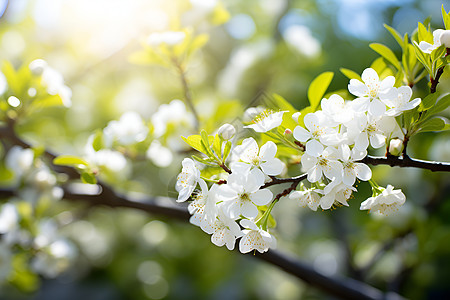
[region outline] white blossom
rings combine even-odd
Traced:
[[[281,125],[283,117],[283,114],[288,111],[271,112],[273,111],[264,111],[253,120],[254,123],[250,125],[246,126],[243,127],[246,128],[250,128],[254,130],[256,132],[261,133],[269,131]]]
[[[11,203],[6,203],[1,206],[0,211],[0,234],[6,234],[18,228],[19,216],[18,212],[15,205]]]
[[[259,170],[255,169],[246,174],[240,173],[232,173],[227,180],[227,184],[220,185],[218,189],[218,198],[224,201],[221,205],[223,206],[225,214],[230,218],[235,219],[241,216],[241,215],[248,218],[255,218],[258,214],[258,210],[257,206],[267,205],[272,200],[273,196],[272,192],[267,189],[259,189],[264,184],[264,180],[258,174]]]
[[[253,222],[247,219],[243,219],[240,223],[242,227],[247,228],[242,231],[244,235],[241,239],[239,245],[239,249],[241,253],[247,253],[253,250],[257,250],[261,253],[268,251],[269,248],[275,249],[277,244],[276,239],[269,232],[265,231],[260,228]]]
[[[316,157],[320,155],[324,149],[324,145],[330,146],[338,143],[337,131],[327,126],[325,116],[323,113],[315,112],[317,113],[310,113],[305,116],[304,122],[306,129],[298,125],[294,130],[294,138],[301,142],[306,142],[306,153],[312,156]]]
[[[202,226],[203,223],[207,222],[211,222],[216,219],[217,211],[216,202],[217,204],[217,197],[216,199],[218,185],[214,184],[209,191],[207,185],[203,179],[199,179],[198,182],[202,190],[196,194],[193,201],[189,204],[188,209],[189,213],[192,215],[190,219],[190,223],[197,226]]]
[[[392,76],[387,77],[381,81],[376,71],[371,68],[367,68],[362,73],[361,77],[364,83],[356,79],[351,79],[347,89],[354,95],[359,97],[352,101],[352,106],[355,111],[360,112],[364,112],[368,111],[372,116],[380,116],[384,114],[386,110],[386,105],[380,100],[380,96],[385,99],[387,94],[389,96],[395,82],[395,78]]]
[[[116,141],[121,145],[129,145],[143,141],[147,137],[148,129],[145,125],[142,119],[138,113],[130,111],[123,114],[118,121],[114,120],[109,122],[107,126],[103,130],[103,135],[106,147],[111,147],[114,141]]]
[[[356,115],[354,119],[347,124],[347,135],[350,140],[353,140],[356,148],[361,151],[367,150],[369,143],[374,148],[378,148],[382,147],[385,143],[387,136],[394,131],[396,122],[395,118],[386,116],[380,117],[374,117],[370,115],[366,115],[361,113]]]
[[[163,146],[160,141],[156,140],[154,140],[150,145],[147,151],[146,152],[146,157],[152,161],[156,166],[163,168],[167,167],[172,163],[173,159],[173,155],[172,151],[168,148]]]
[[[211,222],[204,222],[201,227],[203,231],[209,234],[212,234],[211,238],[211,242],[216,245],[220,247],[224,245],[230,250],[234,250],[236,239],[243,235],[238,224],[233,220],[225,215],[221,209],[219,209],[216,219]]]
[[[167,45],[168,46],[174,46],[183,42],[186,36],[185,32],[179,31],[167,31],[165,32],[157,32],[150,34],[147,40],[148,45],[155,47],[159,46],[163,44]]]
[[[448,40],[448,32],[450,32],[450,30],[446,30],[438,29],[434,31],[433,32],[433,44],[424,41],[420,41],[419,45],[418,45],[421,50],[425,53],[429,54],[434,50],[441,46],[441,44],[443,44],[441,40],[441,36],[445,33],[444,38],[444,42],[447,42],[446,38],[446,36]],[[449,43],[444,43],[447,48],[448,44]]]
[[[347,185],[337,178],[327,185],[324,190],[324,196],[320,200],[320,205],[322,209],[329,209],[332,205],[336,203],[341,205],[348,206],[347,200],[351,197],[353,191],[357,191],[354,187]]]
[[[380,188],[382,192],[380,194],[371,197],[361,203],[360,210],[368,210],[371,212],[379,212],[385,215],[389,215],[397,211],[405,202],[406,198],[401,189],[396,190],[395,191],[393,185],[389,185],[385,188]]]
[[[358,150],[355,146],[351,151],[348,145],[340,145],[339,150],[340,158],[342,161],[343,170],[342,179],[343,183],[351,187],[355,182],[357,178],[361,180],[365,181],[369,180],[372,176],[372,172],[370,168],[366,164],[358,162],[368,155],[366,150],[362,151]]]
[[[182,172],[178,175],[176,185],[176,189],[179,193],[177,200],[177,202],[183,202],[187,200],[191,195],[200,179],[200,170],[196,166],[193,160],[189,158],[185,158],[182,162]]]
[[[157,111],[152,115],[151,120],[154,127],[153,135],[157,138],[161,137],[166,133],[168,125],[172,125],[175,127],[181,127],[186,134],[186,129],[194,128],[195,122],[195,118],[191,112],[187,111],[184,103],[180,100],[173,100],[168,104],[164,104],[160,105]],[[180,136],[177,136],[178,141]]]
[[[321,194],[321,191],[317,189],[313,188],[308,188],[310,189],[302,189],[298,191],[294,191],[289,194],[289,198],[292,200],[298,201],[300,206],[304,207],[308,206],[311,210],[316,211],[320,203]]]
[[[276,144],[271,141],[267,141],[260,149],[257,143],[253,138],[248,138],[242,141],[241,145],[235,147],[234,153],[238,155],[242,162],[234,162],[232,165],[232,170],[240,170],[240,172],[245,173],[252,168],[257,168],[261,169],[264,174],[271,175],[279,175],[282,171],[284,166],[280,159],[275,157],[277,150]]]
[[[351,120],[353,116],[353,112],[350,106],[351,105],[347,105],[342,97],[336,94],[332,94],[328,99],[324,98],[321,101],[321,107],[323,112],[328,118],[334,122],[333,126],[345,123]]]
[[[20,177],[31,169],[33,163],[34,157],[34,153],[32,149],[24,149],[19,146],[13,146],[8,152],[5,159],[5,163],[7,168],[13,171],[16,176]]]
[[[342,165],[337,159],[336,150],[332,147],[327,147],[321,154],[316,157],[309,155],[306,153],[302,155],[301,162],[303,167],[306,171],[308,175],[307,176],[308,181],[312,182],[316,182],[322,179],[323,173],[328,179],[332,179],[337,177],[341,178],[342,169]]]
[[[398,88],[399,89],[394,88],[396,92],[397,96],[390,99],[386,99],[382,101],[390,108],[386,113],[387,116],[398,116],[405,111],[410,110],[418,106],[421,102],[421,98],[416,98],[413,100],[411,100],[412,93],[412,89],[408,86],[402,86]]]

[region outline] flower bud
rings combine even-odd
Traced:
[[[440,36],[440,41],[443,46],[444,44],[446,48],[450,48],[450,30],[446,30],[442,32]]]
[[[293,133],[292,130],[291,130],[287,128],[286,128],[284,132],[284,136],[287,138],[291,137]]]
[[[297,112],[292,115],[292,119],[298,124],[298,120],[301,114],[300,112]]]
[[[47,66],[47,62],[41,59],[36,59],[29,64],[29,68],[33,74],[38,76],[42,74]]]
[[[402,153],[403,149],[403,141],[399,139],[394,139],[390,140],[389,148],[389,152],[391,155],[398,156]]]
[[[218,130],[218,134],[221,138],[225,140],[229,140],[235,136],[236,130],[233,125],[226,123],[227,124],[223,124]]]

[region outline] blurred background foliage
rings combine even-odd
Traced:
[[[130,55],[142,49],[142,42],[153,32],[176,29],[188,24],[198,33],[209,34],[209,42],[195,53],[187,68],[187,77],[199,113],[211,131],[223,122],[232,122],[246,107],[264,104],[272,93],[280,94],[298,109],[307,106],[306,91],[312,79],[325,70],[336,72],[329,91],[345,90],[349,80],[338,71],[343,66],[360,74],[378,55],[367,46],[371,42],[381,42],[398,51],[398,46],[382,25],[387,23],[401,33],[412,32],[419,22],[430,16],[433,28],[443,28],[440,12],[442,1],[398,0],[361,1],[355,0],[254,0],[250,1],[222,0],[223,11],[199,19],[188,0],[63,0],[2,0],[4,11],[0,21],[0,59],[10,61],[17,67],[40,57],[62,74],[73,92],[71,108],[53,107],[32,114],[18,124],[17,130],[26,140],[64,154],[82,153],[89,135],[126,111],[135,111],[148,121],[161,104],[185,97],[178,76],[173,70],[158,66],[143,66],[130,63]],[[75,241],[80,254],[74,267],[55,279],[39,279],[25,271],[15,274],[11,284],[1,285],[1,299],[323,299],[327,296],[277,269],[246,256],[235,254],[211,244],[208,236],[193,226],[127,209],[94,208],[63,201],[49,208],[47,214],[56,218],[67,236]],[[403,169],[381,166],[373,168],[375,180],[381,184],[392,184],[406,192],[407,202],[396,215],[379,219],[359,210],[359,202],[371,195],[369,186],[362,185],[349,207],[315,213],[286,200],[275,208],[278,222],[276,234],[280,250],[291,253],[312,264],[317,270],[332,276],[346,275],[366,282],[384,290],[392,290],[412,299],[442,299],[449,296],[450,260],[450,237],[450,175],[414,169]],[[178,156],[168,168],[158,168],[149,160],[138,161],[121,176],[108,178],[108,182],[123,191],[136,191],[152,195],[175,196],[174,185],[182,157]],[[449,133],[427,133],[414,137],[409,146],[410,157],[450,162]],[[440,86],[449,89],[449,72],[444,72]],[[220,107],[221,103],[231,104],[234,99],[241,103],[229,110]],[[207,117],[218,111],[222,114],[208,124]],[[423,83],[414,90],[419,94],[427,85]],[[19,265],[25,263],[18,258],[13,262]],[[443,3],[448,11],[450,3]]]

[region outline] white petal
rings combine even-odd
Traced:
[[[367,97],[363,97],[361,98],[357,98],[352,101],[351,104],[352,109],[357,112],[364,112],[368,110],[368,107],[370,103],[370,99]]]
[[[366,132],[363,132],[359,134],[355,140],[355,146],[357,149],[362,151],[367,149],[369,145],[369,141],[368,136]]]
[[[343,175],[342,180],[344,184],[351,186],[355,183],[356,177],[353,169],[348,168],[344,168],[343,173]]]
[[[304,128],[300,126],[296,126],[293,133],[295,139],[301,142],[305,142],[309,139],[311,138],[311,133]]]
[[[382,116],[386,111],[386,106],[384,103],[377,99],[373,99],[369,105],[368,110],[369,113],[373,116]]]
[[[258,210],[256,206],[252,203],[248,201],[246,201],[242,203],[241,210],[242,215],[248,218],[256,218],[258,214]]]
[[[271,159],[275,157],[277,151],[277,147],[275,143],[271,141],[269,141],[263,145],[260,150],[259,155],[262,159],[263,161]]]
[[[304,154],[301,158],[301,162],[303,167],[307,170],[311,169],[311,168],[317,164],[317,158],[309,155],[308,154]]]
[[[241,144],[239,149],[242,151],[240,155],[240,159],[245,162],[250,163],[252,163],[253,159],[258,156],[259,148],[259,147],[256,141],[252,138],[248,138],[244,140],[243,140],[242,144]]]
[[[261,168],[265,174],[275,176],[275,175],[279,175],[282,172],[283,168],[283,163],[277,158],[275,158],[271,160],[261,164]]]
[[[368,94],[369,92],[367,86],[360,81],[355,79],[351,79],[350,82],[349,86],[348,84],[348,89],[350,93],[358,97],[362,97]]]
[[[305,116],[304,121],[305,127],[310,131],[314,131],[315,129],[319,124],[319,117],[314,113],[309,113]]]
[[[323,151],[324,149],[324,147],[319,141],[315,140],[311,140],[306,143],[306,153],[312,156],[318,157]]]
[[[361,76],[362,79],[367,86],[377,84],[379,81],[379,77],[377,73],[374,69],[370,68],[366,68],[363,72]]]
[[[379,92],[384,92],[388,90],[389,89],[393,88],[393,87],[395,83],[395,77],[393,76],[389,76],[387,77],[381,81],[380,86]]]
[[[267,189],[261,189],[263,190],[259,190],[249,195],[249,197],[254,204],[259,206],[266,205],[272,200],[273,195],[271,191]]]
[[[308,175],[307,176],[308,181],[312,182],[316,182],[320,180],[322,177],[322,168],[317,166],[315,166],[311,169],[307,171]]]
[[[366,165],[362,163],[356,163],[355,169],[356,173],[356,176],[361,180],[366,181],[370,180],[372,176],[372,172],[370,168]]]
[[[377,133],[370,135],[370,144],[371,144],[373,148],[378,148],[382,147],[385,143],[385,141],[386,137],[384,135]]]
[[[241,238],[239,245],[239,249],[241,253],[247,253],[253,250],[252,244],[251,244],[249,240],[249,236],[248,234]]]

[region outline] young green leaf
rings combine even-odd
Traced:
[[[82,182],[88,184],[96,184],[97,182],[95,175],[91,174],[93,173],[84,172],[82,174],[81,172],[81,177],[80,177]]]
[[[222,161],[225,162],[229,155],[231,150],[232,144],[230,141],[227,141],[225,145],[222,157]]]
[[[322,98],[330,84],[333,78],[334,74],[333,72],[324,72],[315,78],[310,85],[308,91],[308,98],[312,108],[315,111],[319,105]]]
[[[349,69],[344,68],[340,68],[340,72],[348,78],[351,79],[358,79],[356,80],[362,81],[362,80],[361,76],[357,73]]]
[[[372,48],[372,49],[383,57],[393,65],[399,70],[401,69],[401,67],[400,63],[392,50],[386,46],[382,44],[376,43],[372,43],[371,45],[370,43],[370,48]]]
[[[400,47],[404,48],[405,44],[404,44],[402,36],[393,28],[389,26],[386,24],[384,24],[384,26],[391,34],[395,39],[400,46]]]
[[[425,111],[429,109],[435,105],[436,103],[436,101],[440,94],[438,92],[427,95],[425,98],[423,98],[420,105],[423,111]]]
[[[447,13],[444,8],[444,6],[443,4],[441,8],[442,14],[444,25],[446,30],[450,30],[450,14]]]
[[[446,125],[445,121],[441,118],[440,117],[436,117],[428,120],[422,124],[421,128],[417,131],[420,132],[439,131],[443,130],[444,129]]]
[[[78,167],[83,166],[87,166],[89,165],[88,162],[81,158],[76,156],[68,155],[60,155],[53,160],[53,164],[58,165],[64,165]]]
[[[286,100],[281,96],[277,94],[274,94],[272,95],[275,103],[275,108],[280,110],[283,111],[296,112],[297,110]]]
[[[419,22],[418,25],[418,37],[419,41],[424,41],[432,44],[433,42],[433,37],[432,35],[423,24]]]
[[[196,150],[205,154],[207,154],[207,150],[202,143],[202,137],[199,135],[191,135],[187,137],[188,138],[182,136],[181,138],[189,145]]]
[[[430,115],[438,113],[446,109],[450,104],[450,94],[447,94],[441,98],[435,105],[428,110],[428,112]]]

